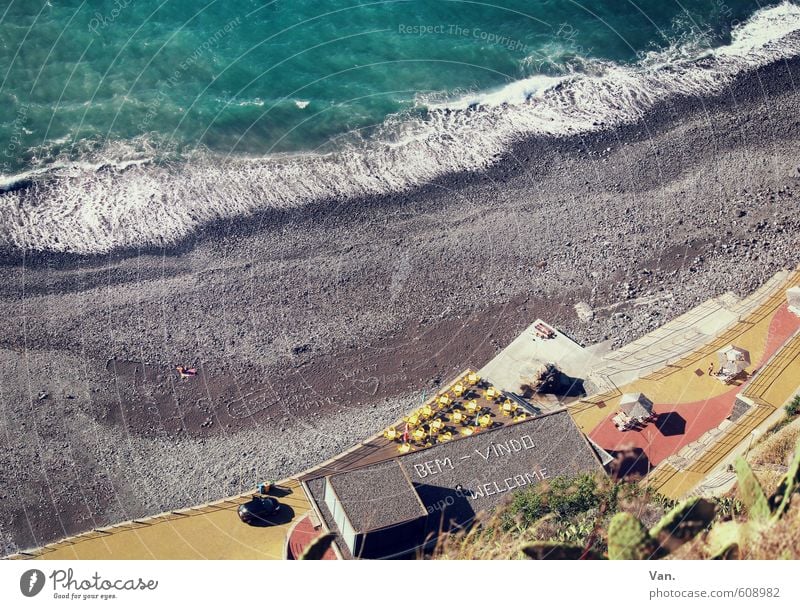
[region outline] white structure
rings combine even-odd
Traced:
[[[651,416],[653,411],[653,402],[642,393],[629,393],[622,396],[620,402],[620,409],[629,419],[636,420],[644,420]]]
[[[564,374],[572,378],[584,379],[598,358],[559,331],[554,331],[550,325],[538,319],[493,359],[477,372],[480,376],[504,391],[521,395],[525,393],[522,386],[530,384],[537,376],[542,367],[552,363]],[[540,328],[549,329],[554,332],[554,337],[545,339],[539,335],[543,332]]]
[[[787,290],[786,294],[790,312],[791,311],[800,317],[800,286],[796,286]]]
[[[719,376],[730,377],[740,374],[751,364],[750,355],[747,350],[737,347],[731,344],[721,349],[717,353],[720,368],[719,372]]]

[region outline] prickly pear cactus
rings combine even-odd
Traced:
[[[800,492],[800,437],[795,447],[794,455],[787,472],[775,492],[769,499],[768,503],[772,511],[773,519],[779,519],[788,508],[794,493]]]
[[[748,524],[734,521],[728,521],[724,522],[719,522],[714,525],[706,539],[708,547],[709,553],[712,559],[725,559],[738,558],[739,552],[739,548],[746,543],[746,539],[750,528]]]
[[[748,511],[749,520],[742,522],[733,521],[717,523],[708,534],[707,542],[713,559],[739,558],[741,548],[746,548],[751,538],[781,518],[791,503],[792,495],[800,491],[800,440],[798,440],[792,461],[786,474],[781,481],[776,491],[768,499],[749,465],[743,458],[739,457],[736,464],[739,494]]]
[[[744,458],[740,456],[737,459],[735,464],[737,475],[739,490],[739,495],[747,510],[749,519],[760,522],[765,522],[770,516],[770,508],[766,496],[761,485],[757,479],[750,466]]]
[[[715,508],[714,504],[704,499],[695,497],[685,501],[676,506],[657,523],[649,532],[650,537],[657,540],[661,551],[672,552],[685,543],[689,541],[708,528],[715,516]]]
[[[619,512],[611,519],[608,530],[608,555],[610,560],[639,560],[652,558],[658,546],[657,542],[650,536],[646,528],[634,515],[626,512]]]
[[[608,557],[613,560],[635,560],[661,558],[706,530],[705,542],[713,559],[738,559],[754,537],[781,518],[788,508],[795,493],[800,493],[800,439],[798,439],[793,458],[785,475],[772,495],[768,498],[749,464],[740,456],[736,462],[739,497],[748,514],[747,521],[734,520],[717,522],[708,530],[714,520],[716,509],[713,503],[701,498],[692,498],[676,506],[649,531],[634,515],[624,512],[613,515],[608,528]],[[583,547],[555,542],[536,542],[521,549],[530,558],[549,559],[603,558],[593,552],[586,553]]]

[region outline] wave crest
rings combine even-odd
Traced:
[[[292,208],[327,198],[378,194],[410,188],[449,172],[480,169],[488,166],[518,137],[536,134],[559,136],[608,128],[638,119],[655,104],[676,94],[710,95],[719,92],[740,73],[800,53],[800,40],[791,34],[800,30],[800,7],[786,2],[757,12],[750,20],[734,29],[731,44],[688,56],[684,46],[646,55],[633,67],[597,61],[590,72],[560,77],[538,76],[509,84],[501,89],[430,105],[421,119],[390,119],[367,140],[352,139],[337,152],[251,159],[218,158],[202,153],[180,163],[149,163],[140,158],[122,167],[73,164],[49,168],[47,180],[35,175],[6,179],[23,185],[0,193],[0,244],[22,248],[90,254],[103,253],[119,248],[174,244],[205,223],[274,208]]]

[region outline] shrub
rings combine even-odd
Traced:
[[[547,485],[540,485],[536,488],[519,493],[515,496],[508,509],[509,523],[513,522],[523,527],[528,527],[546,515],[553,514],[561,518],[568,518],[576,516],[591,509],[599,507],[602,501],[609,498],[609,491],[599,486],[596,477],[591,474],[584,474],[574,477],[560,476],[552,479]]]
[[[786,417],[796,417],[800,412],[800,394],[798,394],[790,403],[785,406]]]
[[[765,438],[750,454],[750,460],[752,464],[756,466],[777,465],[781,466],[785,465],[789,457],[793,452],[795,444],[800,436],[800,428],[796,424],[789,427],[784,427],[776,433]]]

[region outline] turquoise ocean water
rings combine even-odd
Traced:
[[[28,247],[88,251],[147,241],[169,242],[209,219],[276,205],[292,205],[330,193],[347,194],[407,187],[444,171],[480,167],[517,132],[567,132],[600,123],[609,124],[632,117],[672,89],[707,92],[738,69],[781,53],[779,39],[800,24],[798,5],[738,0],[583,0],[496,0],[492,2],[441,0],[370,2],[363,0],[1,0],[0,9],[0,188],[6,188],[0,206],[16,229],[0,223],[0,241]],[[153,212],[147,200],[198,199],[188,218],[174,218],[166,230],[147,229],[142,218]],[[191,192],[188,184],[165,186],[179,175],[193,183],[249,182],[255,186],[234,204]],[[446,145],[471,146],[458,138],[483,129],[494,134],[462,156]],[[288,183],[290,176],[304,185],[273,200],[272,190]],[[51,239],[59,226],[83,237]],[[40,206],[43,201],[58,213],[58,223]],[[114,167],[113,175],[97,176],[98,167]],[[239,164],[223,173],[219,159]]]

